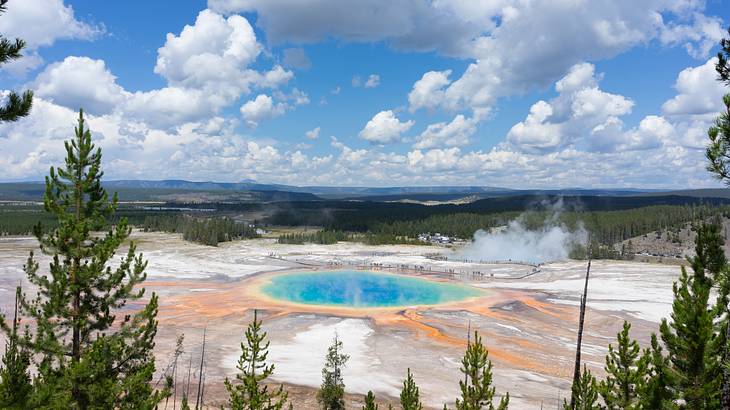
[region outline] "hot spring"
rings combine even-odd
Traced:
[[[365,308],[409,306],[416,305],[433,305],[459,301],[485,294],[482,290],[463,285],[430,281],[425,279],[394,274],[364,271],[339,270],[307,273],[292,273],[273,276],[261,289],[265,295],[275,299],[302,304]]]

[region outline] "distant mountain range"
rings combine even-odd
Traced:
[[[105,187],[112,191],[118,191],[121,200],[132,201],[153,200],[175,202],[256,202],[311,201],[326,199],[366,200],[385,202],[408,201],[452,201],[467,197],[476,199],[517,196],[610,196],[614,197],[629,196],[664,196],[668,195],[699,198],[721,198],[730,199],[730,189],[661,190],[643,189],[584,189],[578,188],[556,189],[512,189],[488,186],[411,186],[389,187],[342,187],[320,186],[297,186],[277,184],[264,184],[249,180],[234,183],[205,181],[197,182],[182,180],[116,180],[104,182]],[[23,182],[21,183],[0,183],[0,200],[41,200],[44,189],[42,182]]]
[[[488,186],[406,186],[384,187],[345,187],[323,186],[298,186],[278,184],[263,184],[250,180],[234,183],[212,182],[194,182],[183,180],[161,180],[157,181],[145,180],[119,180],[106,182],[105,185],[112,187],[197,190],[271,190],[308,193],[324,197],[338,197],[379,196],[413,194],[453,194],[457,195],[476,194],[503,195],[536,194],[553,195],[557,194],[574,195],[634,195],[638,193],[661,192],[669,192],[665,190],[635,189],[584,189],[578,188],[537,190],[531,189],[525,190]]]

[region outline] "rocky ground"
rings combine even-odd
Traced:
[[[643,261],[672,263],[682,263],[686,257],[694,255],[694,242],[696,235],[692,228],[691,224],[687,224],[680,229],[672,230],[666,229],[652,232],[623,241],[615,245],[615,249],[619,251],[624,250],[633,255],[636,260]],[[730,219],[724,218],[722,222],[722,234],[726,242],[725,249],[726,255],[730,250],[730,242],[728,242],[730,231]]]
[[[185,351],[178,364],[184,373],[199,360],[203,329],[207,329],[205,372],[205,404],[212,407],[225,401],[222,379],[233,376],[243,330],[251,318],[253,309],[259,309],[272,342],[269,359],[276,363],[274,383],[286,383],[298,409],[315,409],[314,390],[320,385],[320,373],[326,348],[335,332],[343,339],[345,350],[351,357],[344,374],[348,392],[348,408],[359,408],[362,394],[372,389],[385,402],[395,402],[408,367],[412,370],[428,408],[441,408],[444,402],[451,404],[458,394],[459,361],[466,344],[468,329],[479,330],[491,352],[498,396],[509,390],[513,409],[554,408],[568,392],[574,356],[577,309],[586,264],[580,260],[544,264],[539,272],[530,275],[533,267],[507,264],[482,265],[426,258],[434,247],[402,246],[370,246],[348,243],[333,245],[279,245],[268,239],[231,242],[216,248],[186,243],[175,235],[134,232],[134,237],[149,263],[147,288],[161,295],[160,322],[156,354],[160,371],[167,367],[176,336],[185,333]],[[472,301],[430,307],[416,306],[394,309],[344,310],[294,306],[260,298],[253,284],[273,271],[319,269],[334,265],[348,267],[367,266],[422,276],[435,280],[457,281],[489,290],[485,297]],[[646,345],[662,317],[668,316],[672,299],[671,283],[680,274],[676,265],[613,261],[594,261],[589,288],[587,318],[583,349],[585,361],[599,376],[607,349],[625,319],[633,322],[632,335]],[[37,244],[31,238],[0,238],[0,308],[7,312],[12,305],[12,289],[23,281],[22,264]],[[41,268],[47,267],[47,257],[41,257]]]

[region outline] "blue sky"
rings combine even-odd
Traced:
[[[703,169],[704,133],[721,106],[722,85],[714,81],[712,65],[718,42],[730,22],[730,7],[721,1],[648,0],[639,7],[635,1],[419,0],[388,1],[288,0],[238,0],[127,2],[52,0],[11,0],[7,14],[0,17],[0,34],[25,38],[29,44],[25,60],[2,68],[2,89],[34,88],[37,96],[34,113],[17,123],[0,125],[0,167],[5,181],[38,179],[63,157],[61,139],[71,136],[74,112],[83,105],[99,145],[104,149],[109,179],[255,180],[300,185],[486,185],[518,188],[599,187],[685,188],[717,185]]]

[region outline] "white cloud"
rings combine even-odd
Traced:
[[[377,87],[380,83],[380,76],[376,74],[370,74],[364,85],[365,88],[373,88]]]
[[[539,153],[518,151],[504,145],[487,151],[467,150],[457,147],[413,150],[402,155],[377,146],[366,149],[355,149],[333,138],[331,144],[336,153],[310,157],[300,150],[282,151],[271,144],[246,138],[235,132],[234,121],[219,117],[184,124],[165,130],[157,129],[120,115],[113,114],[100,116],[87,115],[95,142],[104,149],[107,178],[180,178],[234,181],[247,178],[270,182],[301,184],[302,179],[317,184],[349,185],[484,184],[513,187],[563,187],[580,185],[598,187],[618,187],[623,186],[660,187],[713,186],[714,182],[704,169],[702,150],[682,145],[676,125],[661,117],[648,115],[636,128],[624,132],[631,135],[619,139],[622,144],[652,146],[642,150],[588,151],[570,147]],[[63,161],[63,140],[73,131],[75,112],[38,97],[32,115],[17,122],[0,125],[3,142],[0,152],[0,166],[7,171],[6,179],[36,179],[46,173],[49,166]]]
[[[665,102],[662,107],[664,114],[671,116],[707,116],[714,117],[722,108],[722,97],[727,90],[716,78],[715,65],[718,59],[713,57],[701,66],[686,68],[679,73],[675,85],[678,95]]]
[[[20,74],[41,65],[43,61],[37,53],[39,47],[49,46],[62,39],[71,39],[90,40],[104,33],[104,27],[82,22],[76,19],[72,6],[64,4],[63,0],[25,0],[9,2],[7,11],[0,19],[0,32],[7,38],[22,38],[27,44],[23,59],[11,62],[2,68]]]
[[[476,120],[473,118],[466,118],[459,113],[450,123],[442,122],[428,125],[426,129],[419,136],[416,143],[414,144],[414,148],[421,149],[432,148],[442,146],[452,147],[455,146],[463,146],[469,144],[469,139],[476,131]]]
[[[445,95],[443,88],[450,83],[449,77],[452,70],[446,70],[444,71],[430,71],[424,74],[421,79],[416,82],[408,96],[409,106],[409,110],[413,112],[421,108],[429,108],[433,109],[442,103]]]
[[[699,13],[695,13],[692,24],[668,24],[660,34],[660,41],[666,44],[683,44],[688,53],[695,58],[699,59],[703,58],[707,58],[711,49],[716,46],[725,34],[722,20],[717,17],[709,17]]]
[[[566,146],[581,144],[588,149],[616,149],[616,145],[606,143],[610,134],[612,141],[618,135],[624,135],[619,117],[630,113],[634,103],[624,96],[608,93],[598,88],[599,79],[592,64],[583,63],[573,66],[563,78],[558,81],[555,86],[558,96],[548,102],[540,100],[532,106],[525,120],[514,125],[507,134],[507,142],[521,150],[529,152],[540,152],[553,151]]]
[[[359,133],[359,137],[375,144],[385,144],[395,142],[400,140],[401,134],[407,131],[416,123],[412,120],[402,122],[397,118],[392,110],[386,110],[378,113],[371,119]]]
[[[224,108],[238,101],[241,96],[250,92],[252,87],[278,89],[293,79],[293,73],[278,65],[267,71],[258,71],[248,68],[261,53],[262,46],[257,42],[252,28],[245,18],[238,16],[224,17],[205,9],[198,15],[194,25],[185,26],[179,36],[168,34],[164,46],[159,49],[155,71],[167,79],[168,86],[146,91],[131,92],[122,88],[103,60],[72,56],[46,67],[31,84],[39,97],[73,109],[86,108],[91,114],[113,114],[127,117],[132,121],[142,121],[155,128],[167,129],[191,122],[203,121],[216,115]],[[282,102],[275,104],[267,115],[260,110],[248,114],[251,126],[258,119],[279,115],[291,106],[309,104],[309,98],[305,92],[295,88],[288,92],[274,91]]]
[[[36,95],[74,110],[82,108],[93,114],[101,114],[108,113],[130,96],[128,92],[116,83],[116,78],[107,68],[103,60],[94,60],[87,57],[68,56],[61,62],[48,65],[37,77],[33,84]]]
[[[367,2],[332,0],[322,0],[313,4],[290,0],[273,1],[259,0],[208,0],[209,7],[224,13],[255,12],[259,16],[257,21],[272,43],[311,43],[332,37],[355,42],[373,42],[384,41],[397,48],[420,51],[434,50],[444,55],[461,57],[472,61],[460,77],[451,82],[441,75],[438,83],[425,84],[425,77],[415,83],[409,109],[441,107],[447,110],[469,110],[482,119],[500,98],[547,86],[564,74],[568,68],[582,61],[592,61],[609,58],[637,46],[654,42],[668,46],[683,45],[694,56],[705,55],[722,34],[721,20],[703,15],[704,1],[646,0],[638,8],[632,0],[559,1],[515,1],[497,0],[485,2],[410,0],[395,2],[380,0]]]
[[[313,129],[306,132],[305,131],[305,136],[307,139],[314,140],[318,139],[320,134],[320,127],[317,127]]]
[[[158,50],[158,56],[154,71],[168,79],[172,83],[180,83],[190,85],[200,85],[208,81],[218,79],[222,72],[236,71],[246,67],[255,60],[263,48],[258,42],[253,29],[245,18],[236,15],[225,18],[209,10],[203,10],[198,15],[193,26],[186,25],[178,36],[168,32],[165,45]]]
[[[277,65],[267,72],[259,72],[249,67],[261,53],[263,48],[257,41],[254,30],[244,17],[236,15],[225,17],[206,9],[199,13],[193,25],[186,25],[178,35],[168,32],[165,44],[158,51],[158,56],[154,71],[164,77],[171,86],[203,90],[217,101],[217,107],[231,104],[243,94],[248,94],[252,87],[267,88],[276,88],[285,84],[293,77],[293,73]]]
[[[216,113],[225,103],[214,95],[201,90],[179,87],[165,87],[149,91],[135,92],[119,109],[123,113],[138,120],[144,121],[155,127],[166,128],[193,121],[199,121]]]
[[[442,149],[433,149],[429,150],[424,153],[420,150],[416,150],[409,152],[407,156],[409,166],[416,169],[435,170],[446,170],[453,169],[458,163],[460,159],[460,152],[459,148],[453,147],[454,148]]]
[[[32,115],[12,124],[0,124],[0,168],[7,171],[5,179],[37,179],[63,160],[63,140],[72,134],[77,102],[84,102],[95,141],[103,148],[108,178],[180,178],[236,181],[247,177],[267,182],[348,185],[484,184],[514,187],[619,186],[665,187],[714,186],[704,168],[703,149],[707,127],[721,102],[708,94],[719,93],[710,62],[684,70],[676,79],[677,96],[664,105],[660,115],[648,115],[635,124],[628,124],[633,103],[629,98],[600,89],[601,76],[588,61],[609,57],[633,46],[653,42],[684,46],[696,56],[713,35],[713,19],[705,21],[694,4],[681,8],[662,0],[646,0],[645,10],[622,0],[614,2],[615,11],[605,2],[571,2],[576,18],[553,30],[542,30],[570,5],[565,2],[491,2],[409,0],[388,5],[379,1],[354,5],[379,12],[412,8],[403,15],[386,16],[385,32],[368,32],[357,39],[357,24],[342,28],[353,41],[370,41],[364,37],[373,36],[399,48],[430,50],[466,58],[472,64],[461,76],[454,77],[450,70],[426,72],[414,85],[408,97],[409,110],[453,110],[452,120],[431,124],[414,139],[410,151],[391,149],[384,144],[402,140],[415,121],[401,121],[394,111],[380,111],[365,126],[359,137],[374,143],[363,149],[332,139],[329,153],[308,156],[303,145],[273,139],[255,140],[240,132],[242,122],[252,126],[310,101],[306,91],[285,87],[294,74],[283,66],[260,69],[268,55],[244,17],[202,12],[196,23],[169,37],[161,49],[158,73],[168,81],[164,88],[142,91],[124,90],[103,61],[73,56],[47,67],[32,83],[38,94]],[[510,95],[554,82],[557,97],[536,102],[522,120],[513,126],[505,142],[487,150],[466,148],[478,122],[500,96]],[[260,3],[256,0],[240,0],[239,6],[276,8],[289,1]],[[325,24],[331,16],[323,15],[322,30],[302,35],[343,37]],[[433,8],[445,19],[432,26],[425,23]],[[467,23],[439,38],[446,23]],[[241,105],[241,117],[228,117],[226,107]],[[313,15],[305,15],[293,25],[306,25]],[[269,27],[264,14],[256,17],[261,27]],[[319,134],[319,126],[305,133],[306,138]],[[539,29],[547,35],[538,38],[530,34]],[[703,26],[699,35],[686,28]],[[253,90],[257,96],[240,100]],[[283,27],[294,33],[302,27]],[[180,64],[170,68],[165,61]],[[270,18],[286,19],[286,14]]]
[[[569,69],[567,74],[562,78],[556,82],[555,87],[556,91],[560,93],[567,92],[573,92],[585,88],[594,88],[598,86],[598,81],[601,79],[596,77],[594,64],[585,63],[581,63],[575,65]]]
[[[257,79],[260,86],[274,89],[286,84],[294,77],[293,73],[284,69],[284,68],[276,64],[271,71],[266,72]]]
[[[288,106],[284,103],[274,103],[273,99],[269,96],[264,94],[259,94],[254,100],[250,100],[240,107],[240,111],[248,126],[252,128],[256,128],[261,120],[277,117],[285,113]]]
[[[508,134],[508,141],[517,146],[528,151],[534,151],[554,149],[560,146],[562,142],[562,124],[552,123],[548,121],[553,114],[553,107],[545,101],[539,101],[533,104],[528,115],[524,121],[516,124],[511,128]]]

